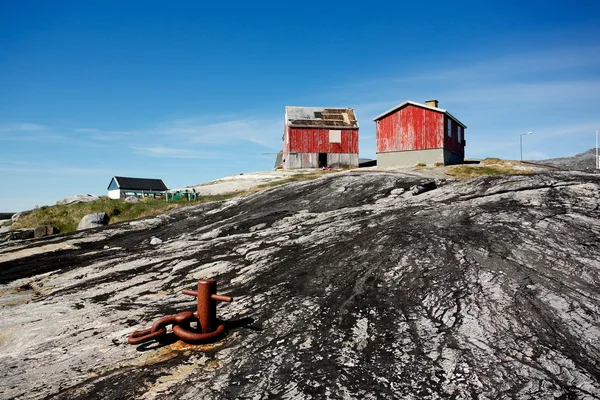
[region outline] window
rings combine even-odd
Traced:
[[[329,143],[341,143],[341,131],[339,130],[330,130],[329,133]]]
[[[452,132],[451,128],[452,126],[451,121],[448,117],[447,122],[447,135],[450,137],[452,137]]]
[[[460,126],[458,126],[458,139],[459,143],[462,143],[463,139],[463,128]]]

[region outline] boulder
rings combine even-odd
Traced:
[[[98,201],[100,198],[96,196],[89,194],[81,194],[79,195],[71,196],[61,200],[56,201],[56,205],[63,205],[79,203]]]
[[[79,223],[77,229],[78,230],[88,229],[93,228],[100,227],[108,224],[109,218],[107,214],[105,212],[89,214],[83,217]]]
[[[128,203],[138,203],[140,201],[139,198],[138,198],[134,196],[129,196],[125,198],[124,201]]]
[[[49,225],[44,225],[46,226],[39,226],[35,228],[34,229],[34,238],[39,238],[49,236],[58,233],[59,231],[58,229],[54,227]]]

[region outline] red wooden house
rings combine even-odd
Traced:
[[[282,161],[283,169],[289,169],[350,166],[358,167],[358,136],[359,126],[352,108],[292,107],[286,106]]]
[[[376,123],[376,141],[377,163],[378,167],[413,166],[420,163],[430,165],[441,162],[445,165],[463,163],[466,143],[464,136],[465,125],[444,109],[438,108],[438,100],[430,100],[423,104],[407,100],[373,119]]]

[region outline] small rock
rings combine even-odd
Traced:
[[[41,226],[34,228],[34,238],[39,238],[49,236],[55,234],[59,232],[59,230],[53,226],[45,225],[46,226]]]
[[[405,189],[403,188],[395,188],[397,189],[393,189],[390,193],[391,196],[397,196],[402,195],[405,191]]]
[[[138,203],[140,201],[139,198],[138,198],[134,196],[129,196],[125,198],[124,201],[128,203]]]
[[[432,181],[431,182],[423,183],[419,185],[414,186],[412,189],[412,193],[413,195],[417,195],[437,188],[436,182]]]
[[[103,213],[97,213],[89,214],[83,217],[79,223],[77,229],[78,230],[88,229],[93,228],[100,227],[108,224],[109,218],[106,213],[102,212]]]
[[[153,237],[150,242],[151,245],[157,245],[163,242],[162,241],[162,240],[158,238],[154,237]]]

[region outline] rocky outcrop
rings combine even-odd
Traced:
[[[397,174],[371,173],[334,174],[314,181],[289,184],[233,200],[178,209],[160,216],[47,239],[0,245],[0,339],[0,367],[4,398],[57,399],[115,398],[218,399],[249,398],[480,399],[600,399],[600,243],[600,177],[584,173],[558,172],[536,175],[480,178],[467,182],[438,183],[438,188],[414,196],[409,189],[424,182]],[[194,309],[194,300],[180,293],[182,289],[194,287],[196,279],[217,278],[220,293],[235,297],[234,303],[219,307],[218,314],[229,325],[229,335],[213,345],[189,346],[168,337],[163,343],[128,346],[127,335],[151,325],[158,317]],[[150,244],[153,237],[161,238],[160,246]]]
[[[56,205],[65,205],[79,203],[92,202],[100,200],[100,198],[96,196],[89,194],[81,194],[79,195],[71,196],[61,200],[57,200]]]
[[[28,211],[24,211],[18,212],[12,215],[11,218],[12,223],[16,223],[19,219],[31,213],[33,211],[31,210],[26,210]]]
[[[0,242],[7,241],[22,240],[29,239],[33,239],[35,236],[35,230],[31,228],[21,229],[6,232],[2,232],[2,235],[0,235]]]
[[[129,196],[124,199],[124,201],[127,203],[138,203],[140,201],[138,197],[133,196]]]
[[[109,218],[107,214],[103,212],[99,213],[89,214],[83,217],[77,226],[77,230],[81,230],[99,227],[103,226],[108,224]]]

